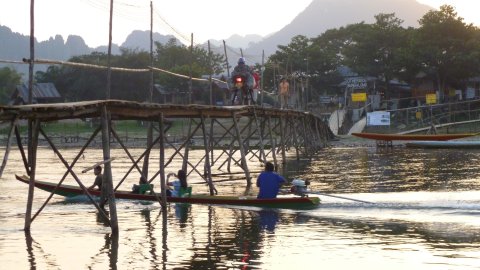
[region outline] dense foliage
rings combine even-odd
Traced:
[[[411,84],[419,74],[423,74],[435,82],[439,91],[451,86],[458,88],[464,88],[467,79],[480,75],[480,30],[472,25],[465,23],[452,6],[444,5],[440,9],[427,12],[419,21],[420,28],[405,28],[401,26],[403,21],[393,13],[375,15],[375,23],[367,24],[363,22],[329,30],[314,38],[308,38],[301,35],[293,37],[289,45],[280,45],[275,53],[270,56],[265,66],[263,86],[267,90],[275,90],[278,79],[282,76],[293,78],[302,83],[308,82],[311,92],[307,95],[310,100],[327,93],[336,93],[339,84],[343,79],[339,70],[346,66],[359,75],[377,78],[387,98],[390,94],[389,82],[393,79],[398,79]],[[224,72],[224,56],[217,54],[209,54],[205,49],[198,47],[191,48],[183,45],[173,39],[164,44],[156,43],[153,55],[153,66],[167,71],[197,78],[209,74],[220,74]],[[35,79],[39,82],[53,82],[66,101],[105,99],[107,71],[103,69],[65,66],[50,66],[46,72],[37,72]],[[144,101],[150,98],[150,72],[135,72],[113,71],[111,98]],[[203,100],[208,103],[208,83],[194,81],[190,87],[188,79],[177,77],[167,73],[154,72],[154,82],[187,100],[189,89],[193,89],[193,101]],[[144,69],[152,65],[149,52],[123,49],[120,54],[111,57],[111,66],[135,69]],[[90,54],[72,58],[68,61],[107,66],[107,54],[94,52]],[[4,68],[0,73],[0,99],[5,97],[4,90],[8,83],[17,83],[19,78]]]
[[[21,81],[21,74],[14,70],[14,69],[7,67],[3,67],[5,68],[0,68],[0,104],[6,104],[9,102],[12,89],[15,89],[15,86],[19,84]]]
[[[104,99],[106,95],[107,70],[89,67],[73,66],[50,66],[46,72],[37,72],[35,78],[37,82],[53,82],[66,101],[71,101]],[[190,48],[178,43],[173,39],[165,44],[157,43],[153,58],[153,67],[179,74],[196,78],[213,71],[213,74],[219,74],[222,70],[223,56],[216,54],[210,54],[202,48],[194,47],[191,51]],[[111,98],[139,101],[148,101],[150,96],[150,79],[151,75],[149,71],[135,72],[112,70]],[[126,49],[121,49],[121,55],[111,55],[110,66],[139,70],[152,66],[149,52]],[[154,72],[154,83],[181,95],[185,95],[185,90],[189,88],[189,79],[181,78],[166,73]],[[70,62],[89,64],[101,66],[108,66],[108,55],[96,52],[91,54],[70,58]],[[193,88],[208,88],[205,82],[194,82]]]
[[[358,23],[335,29],[329,30],[317,37],[309,39],[303,36],[294,37],[288,46],[279,46],[277,52],[269,58],[268,66],[276,69],[271,68],[267,77],[272,88],[272,76],[275,71],[277,75],[290,76],[299,72],[307,72],[310,77],[311,84],[317,95],[328,91],[332,92],[342,79],[337,72],[341,66],[347,66],[361,76],[372,76],[383,82],[383,87],[388,99],[389,89],[389,81],[395,78],[411,83],[420,72],[437,83],[439,91],[448,86],[464,88],[466,79],[480,75],[480,30],[472,25],[464,23],[463,18],[458,16],[453,7],[444,4],[438,11],[432,10],[425,14],[419,22],[421,26],[416,29],[410,28],[406,29],[401,26],[402,21],[393,14],[379,14],[375,16],[376,22],[372,24]]]

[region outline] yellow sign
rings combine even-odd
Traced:
[[[426,103],[429,104],[435,104],[437,103],[436,98],[436,94],[427,94],[426,97]]]
[[[422,119],[422,113],[423,112],[419,111],[415,113],[416,119],[418,120]]]
[[[351,94],[352,100],[352,102],[363,102],[367,100],[367,98],[366,93],[353,93]]]

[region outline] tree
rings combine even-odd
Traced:
[[[420,62],[423,71],[434,79],[437,83],[439,90],[444,94],[446,87],[453,84],[457,84],[466,79],[473,76],[478,75],[480,62],[480,40],[479,30],[472,25],[464,23],[463,18],[459,17],[455,11],[454,7],[447,5],[442,5],[438,11],[431,10],[423,16],[420,21],[420,26],[413,39],[411,45],[415,54],[415,58]]]
[[[9,102],[11,93],[13,92],[16,86],[17,85],[21,83],[21,74],[19,73],[14,69],[7,67],[5,67],[0,69],[0,104],[6,104]]]
[[[194,47],[190,52],[190,48],[178,43],[175,39],[171,38],[166,44],[156,43],[156,47],[155,66],[169,71],[175,73],[186,76],[192,75],[192,77],[197,78],[203,75],[207,75],[213,72],[213,75],[218,75],[224,70],[223,65],[224,61],[224,57],[218,54],[212,53],[209,55],[208,51],[200,47]],[[159,73],[156,81],[168,89],[175,91],[178,93],[187,93],[189,88],[188,84],[189,80],[185,78],[181,78],[165,73]],[[192,88],[206,91],[208,85],[204,82],[193,81]],[[194,98],[198,100],[200,97],[208,97],[194,90]],[[212,69],[209,68],[211,64]]]
[[[375,15],[376,23],[369,25],[363,25],[365,27],[357,28],[355,33],[353,33],[353,42],[343,50],[345,57],[344,63],[362,76],[373,76],[383,81],[385,89],[385,96],[388,100],[390,96],[389,85],[390,80],[397,76],[403,68],[401,55],[401,51],[407,44],[405,29],[400,26],[404,22],[396,17],[394,13],[386,14],[382,14]]]

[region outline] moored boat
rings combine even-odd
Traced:
[[[404,141],[448,141],[448,140],[464,138],[479,135],[475,133],[469,133],[447,134],[392,134],[370,133],[352,133],[352,135],[363,138],[367,139],[371,139],[381,141],[391,141],[395,140]]]
[[[406,143],[406,147],[413,148],[428,148],[445,149],[449,148],[462,149],[479,149],[480,147],[480,141],[424,141],[418,142],[412,142]]]
[[[319,197],[280,197],[273,199],[258,199],[252,196],[222,196],[200,195],[192,195],[189,197],[167,197],[167,202],[180,203],[205,204],[230,205],[249,206],[272,208],[279,208],[302,209],[314,208],[318,206],[320,202]],[[39,189],[50,192],[53,192],[58,195],[68,197],[74,197],[86,194],[80,187],[71,185],[61,185],[56,188],[57,184],[49,182],[35,180],[34,186]],[[158,200],[156,196],[151,194],[139,194],[126,191],[116,191],[114,196],[118,199],[140,200],[153,201]],[[16,175],[16,179],[27,184],[31,181],[28,176],[20,176]],[[90,194],[95,197],[100,197],[100,190],[89,190]]]

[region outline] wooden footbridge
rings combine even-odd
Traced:
[[[181,159],[182,167],[188,175],[195,174],[202,178],[208,186],[211,195],[217,194],[214,185],[212,169],[226,168],[228,174],[234,166],[244,174],[247,186],[252,184],[252,177],[248,167],[248,159],[257,159],[261,162],[272,161],[277,165],[286,162],[286,152],[293,149],[298,160],[301,156],[309,157],[325,146],[332,134],[326,123],[312,114],[306,112],[251,106],[235,106],[171,105],[112,100],[69,103],[28,105],[0,107],[0,121],[11,121],[4,158],[0,171],[0,176],[6,166],[12,142],[15,138],[24,163],[25,171],[30,177],[25,225],[25,229],[29,230],[31,223],[51,199],[53,192],[33,217],[32,214],[35,174],[38,165],[36,160],[39,136],[46,140],[66,170],[58,183],[59,187],[68,175],[72,176],[101,214],[108,219],[114,233],[118,233],[118,226],[114,193],[134,169],[151,182],[156,181],[160,182],[161,192],[157,197],[162,206],[166,206],[166,187],[165,170],[171,166],[174,159]],[[83,119],[86,118],[100,118],[99,124],[71,162],[67,162],[58,148],[42,128],[42,123],[68,119]],[[100,132],[102,140],[103,160],[98,163],[104,164],[104,181],[102,190],[107,190],[100,202],[109,202],[109,216],[104,210],[101,204],[95,202],[87,189],[73,169],[80,157]],[[143,152],[139,157],[134,157],[114,128],[117,120],[142,120],[150,123],[147,143]],[[110,147],[113,140],[123,148],[132,165],[124,176],[112,176]],[[189,119],[188,132],[180,142],[172,143],[166,134],[175,119]],[[159,152],[158,169],[155,174],[148,176],[149,154],[156,148]],[[23,147],[19,126],[21,120],[29,122],[28,147]],[[194,147],[204,149],[204,155],[200,158],[189,158],[189,151]],[[165,147],[173,149],[173,154],[166,156]],[[202,138],[200,143],[191,144],[194,137]]]

